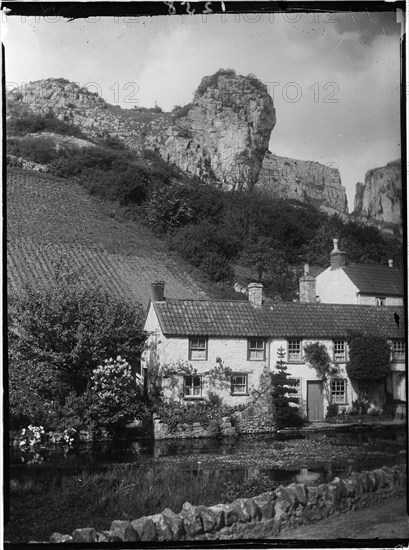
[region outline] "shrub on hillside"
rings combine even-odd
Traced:
[[[233,270],[230,264],[237,255],[239,248],[239,243],[231,236],[218,227],[206,222],[204,222],[194,225],[189,225],[180,229],[173,237],[171,241],[171,248],[178,251],[183,257],[193,265],[202,269],[211,276],[214,281],[222,281],[231,280],[233,276]]]
[[[53,140],[49,138],[41,137],[36,138],[32,137],[25,137],[21,139],[12,138],[7,141],[7,152],[12,155],[41,164],[48,164],[57,159],[58,155]]]
[[[64,122],[58,119],[50,113],[44,116],[28,113],[18,116],[13,116],[7,120],[7,125],[6,127],[8,136],[21,136],[31,133],[50,132],[62,135],[66,135],[81,138],[86,138],[86,137],[78,126]]]

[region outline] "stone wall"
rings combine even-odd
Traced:
[[[274,491],[267,492],[252,498],[236,500],[229,504],[219,504],[208,507],[202,505],[194,506],[187,501],[178,514],[167,508],[161,513],[136,519],[132,521],[114,520],[109,531],[98,532],[93,528],[76,529],[71,535],[51,534],[50,542],[75,542],[154,541],[229,540],[265,538],[273,538],[284,530],[288,530],[288,538],[291,538],[291,528],[316,522],[331,515],[343,513],[380,503],[389,498],[404,495],[406,491],[406,466],[398,465],[390,468],[386,467],[367,472],[354,473],[347,479],[336,478],[330,483],[318,485],[308,485],[304,483],[293,483],[286,487],[280,486]]]

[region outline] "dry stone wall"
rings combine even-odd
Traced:
[[[238,499],[228,504],[219,504],[208,507],[201,505],[195,506],[186,502],[178,514],[167,508],[162,513],[139,518],[132,521],[114,520],[109,530],[100,532],[90,527],[74,530],[71,536],[53,532],[49,540],[53,543],[64,542],[90,543],[95,542],[172,541],[227,540],[273,538],[283,531],[288,531],[288,538],[291,538],[291,529],[301,525],[313,523],[332,515],[343,513],[380,503],[387,499],[405,494],[407,481],[406,468],[403,464],[359,473],[354,472],[349,478],[344,479],[336,478],[330,483],[318,485],[308,485],[304,483],[293,483],[262,494],[252,498]]]

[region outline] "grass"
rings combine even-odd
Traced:
[[[202,288],[179,264],[174,255],[170,256],[166,250],[166,243],[156,237],[138,221],[121,219],[119,207],[90,196],[76,182],[18,169],[10,169],[8,173],[7,190],[7,245],[8,285],[11,293],[21,292],[26,283],[45,284],[54,277],[57,266],[71,273],[76,273],[94,286],[99,285],[115,295],[146,305],[150,296],[150,282],[161,278],[167,282],[166,295],[176,298],[204,298],[208,296]]]
[[[11,520],[5,528],[4,539],[14,543],[22,543],[31,540],[47,540],[54,531],[70,535],[74,529],[82,527],[93,527],[99,530],[108,530],[113,519],[125,519],[132,520],[143,516],[161,512],[167,506],[178,513],[186,501],[196,504],[212,505],[223,500],[223,488],[216,477],[209,480],[190,474],[171,466],[155,469],[147,465],[136,467],[119,465],[101,474],[86,474],[45,482],[13,482],[10,493],[10,510]]]

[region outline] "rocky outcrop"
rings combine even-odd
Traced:
[[[293,199],[318,206],[330,207],[344,213],[348,213],[348,206],[345,188],[341,183],[341,178],[338,168],[316,162],[299,160],[277,156],[268,151],[264,159],[258,181],[256,186],[271,196],[279,198]]]
[[[252,188],[257,180],[268,145],[271,132],[275,124],[275,112],[272,99],[268,94],[266,86],[252,76],[248,77],[238,76],[232,71],[220,71],[214,75],[204,78],[194,96],[192,104],[186,108],[181,116],[175,116],[172,124],[164,134],[152,133],[147,136],[146,145],[157,150],[164,159],[177,165],[184,171],[211,180],[227,189]]]
[[[139,151],[147,148],[157,151],[165,160],[177,164],[184,172],[201,177],[227,188],[250,188],[257,180],[272,130],[275,124],[275,113],[272,100],[263,84],[253,76],[243,77],[230,70],[221,70],[214,75],[204,78],[194,95],[193,103],[172,113],[167,113],[127,110],[107,104],[102,98],[86,89],[63,79],[49,79],[28,83],[22,90],[16,89],[8,93],[8,102],[26,106],[35,113],[43,115],[51,112],[60,119],[78,125],[86,136],[92,139],[105,137],[109,134],[124,141],[127,146]]]
[[[399,159],[389,163],[385,166],[370,170],[366,173],[364,183],[357,183],[355,192],[354,209],[353,215],[365,221],[372,221],[389,224],[402,224],[402,175],[401,160]]]

